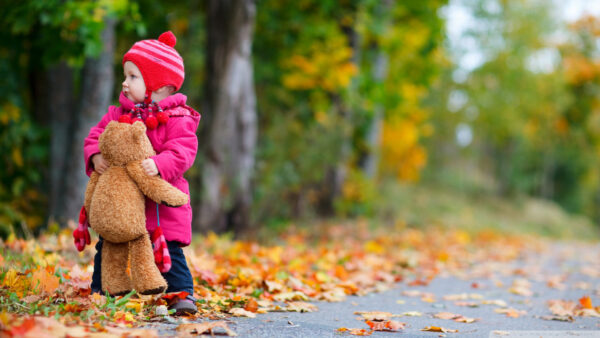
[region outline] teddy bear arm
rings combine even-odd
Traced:
[[[84,197],[84,205],[85,209],[89,212],[91,203],[91,200],[100,176],[97,172],[95,172],[95,171],[91,173],[90,178],[87,185]]]
[[[171,207],[177,207],[186,204],[189,200],[188,195],[184,193],[160,177],[158,176],[150,176],[145,173],[141,165],[141,161],[135,161],[127,164],[126,169],[129,175],[141,190],[143,194],[155,202],[160,204],[164,204]]]

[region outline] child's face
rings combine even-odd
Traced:
[[[124,65],[124,73],[125,79],[122,84],[122,90],[126,97],[132,101],[136,103],[140,103],[144,101],[146,91],[146,87],[141,73],[138,67],[134,63],[130,61],[126,61]]]

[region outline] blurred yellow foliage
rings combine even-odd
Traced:
[[[341,34],[332,36],[328,41],[318,41],[311,45],[308,51],[304,53],[299,51],[295,53],[288,59],[283,62],[283,66],[287,71],[283,76],[283,83],[286,88],[299,90],[322,89],[328,92],[335,92],[348,86],[352,77],[357,73],[357,67],[351,62],[352,50],[349,46],[346,38]]]
[[[19,108],[15,105],[11,103],[6,103],[1,107],[0,112],[0,124],[5,125],[9,124],[12,121],[16,121],[19,119],[21,112]]]
[[[427,159],[427,155],[425,150],[419,143],[419,138],[421,135],[418,124],[411,120],[395,117],[384,121],[381,146],[382,150],[381,166],[382,170],[395,173],[400,180],[407,181],[418,181],[420,170],[425,166]]]

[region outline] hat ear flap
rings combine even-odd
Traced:
[[[146,127],[143,122],[137,121],[132,125],[132,134],[133,140],[135,143],[139,143],[141,138],[145,135],[146,131]]]

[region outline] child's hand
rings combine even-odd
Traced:
[[[92,161],[94,168],[94,169],[97,173],[101,175],[109,166],[108,162],[105,160],[101,154],[96,154],[92,156]]]
[[[146,174],[150,176],[155,176],[159,174],[158,169],[154,161],[154,160],[149,158],[142,161],[141,164]]]

